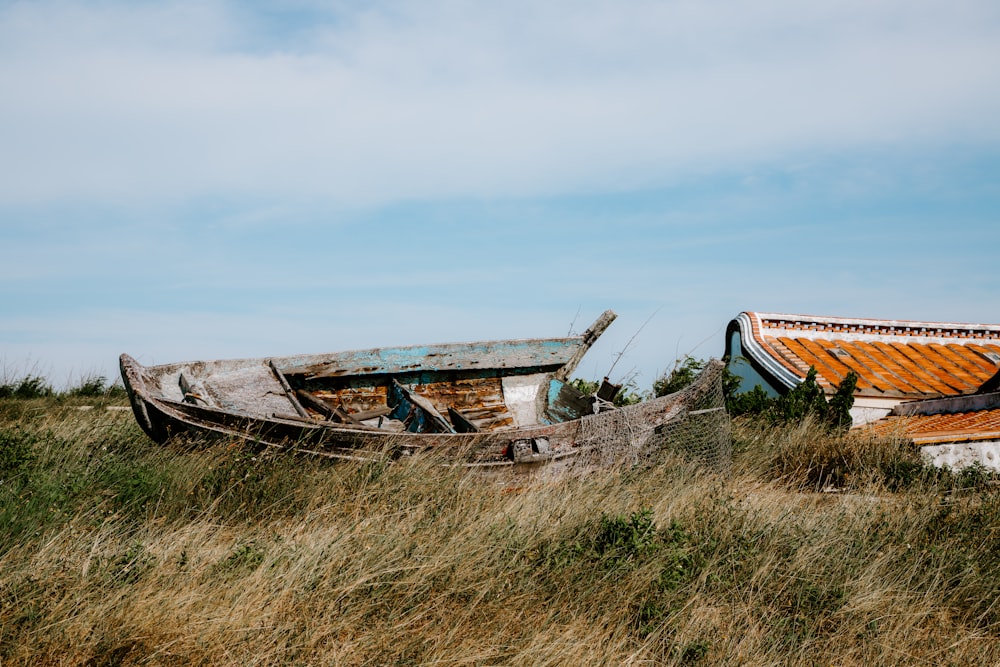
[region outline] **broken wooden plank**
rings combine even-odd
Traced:
[[[328,418],[333,418],[335,414],[335,407],[318,398],[306,390],[298,389],[294,393],[302,405],[318,412]]]
[[[471,433],[480,432],[481,429],[461,412],[453,407],[449,406],[448,411],[448,416],[456,431],[460,433]]]
[[[391,387],[397,392],[400,404],[409,403],[410,407],[407,417],[412,416],[418,418],[418,432],[425,432],[421,430],[424,426],[429,426],[437,432],[452,433],[456,432],[450,423],[440,414],[431,401],[403,385],[393,378]],[[426,417],[421,421],[420,416]],[[418,411],[415,415],[414,408]]]
[[[553,377],[565,383],[591,347],[618,316],[611,310],[606,310],[581,337],[581,343],[576,349],[568,361],[554,373]]]
[[[327,418],[344,423],[357,423],[361,421],[340,407],[332,405],[315,396],[308,391],[299,389],[295,391],[296,397],[304,404],[322,414]]]
[[[329,419],[345,423],[361,423],[370,419],[387,416],[393,409],[386,406],[370,410],[352,413],[342,406],[338,406],[303,389],[299,389],[294,392],[299,400],[306,406],[319,412]]]
[[[578,419],[594,413],[593,399],[584,395],[572,385],[561,382],[553,379],[549,387],[545,411],[549,419],[556,423]]]
[[[355,413],[349,413],[354,420],[358,422],[362,422],[371,419],[387,416],[393,411],[389,406]]]
[[[317,420],[311,417],[303,417],[291,414],[273,413],[272,417],[278,419],[297,422],[320,427],[328,427],[376,432],[383,432],[378,427],[354,423],[343,423],[332,421]]]
[[[283,388],[286,396],[298,415],[302,417],[312,419],[311,415],[305,409],[297,399],[294,392],[283,373],[278,369],[273,360],[269,360],[268,364],[274,374]]]

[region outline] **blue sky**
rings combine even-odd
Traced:
[[[281,355],[400,344],[564,335],[612,307],[621,316],[579,369],[588,378],[611,373],[645,388],[680,355],[720,356],[726,322],[742,310],[965,322],[1000,322],[1000,278],[994,261],[1000,246],[1000,5],[993,1],[683,2],[221,2],[36,1],[0,3],[0,363],[8,376],[32,369],[63,385],[91,373],[115,376],[118,353],[128,352],[146,364],[202,358]]]

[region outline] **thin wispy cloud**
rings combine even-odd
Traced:
[[[344,202],[383,203],[409,198],[528,195],[662,185],[689,169],[703,170],[852,145],[996,140],[1000,93],[996,39],[999,16],[994,3],[618,3],[506,3],[486,7],[453,2],[377,3],[363,9],[309,10],[300,29],[267,36],[266,19],[237,3],[41,3],[10,5],[0,13],[0,80],[6,93],[0,107],[5,157],[0,180],[0,201],[19,202],[56,198],[177,198],[219,192],[321,197]]]

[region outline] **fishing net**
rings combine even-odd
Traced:
[[[600,466],[619,465],[634,465],[652,461],[666,453],[672,453],[697,461],[714,471],[727,472],[731,469],[732,455],[730,420],[725,408],[723,385],[723,363],[713,359],[691,385],[676,393],[634,405],[600,412],[583,418],[580,423],[578,447],[585,452],[580,461]]]

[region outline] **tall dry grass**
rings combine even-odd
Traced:
[[[1000,496],[987,484],[927,471],[901,442],[847,439],[809,424],[780,428],[737,423],[735,471],[723,478],[669,456],[653,467],[557,479],[481,479],[421,459],[399,464],[336,464],[230,446],[160,448],[147,441],[128,415],[39,400],[0,402],[0,655],[2,665],[91,665],[674,664],[992,665],[1000,663]]]

